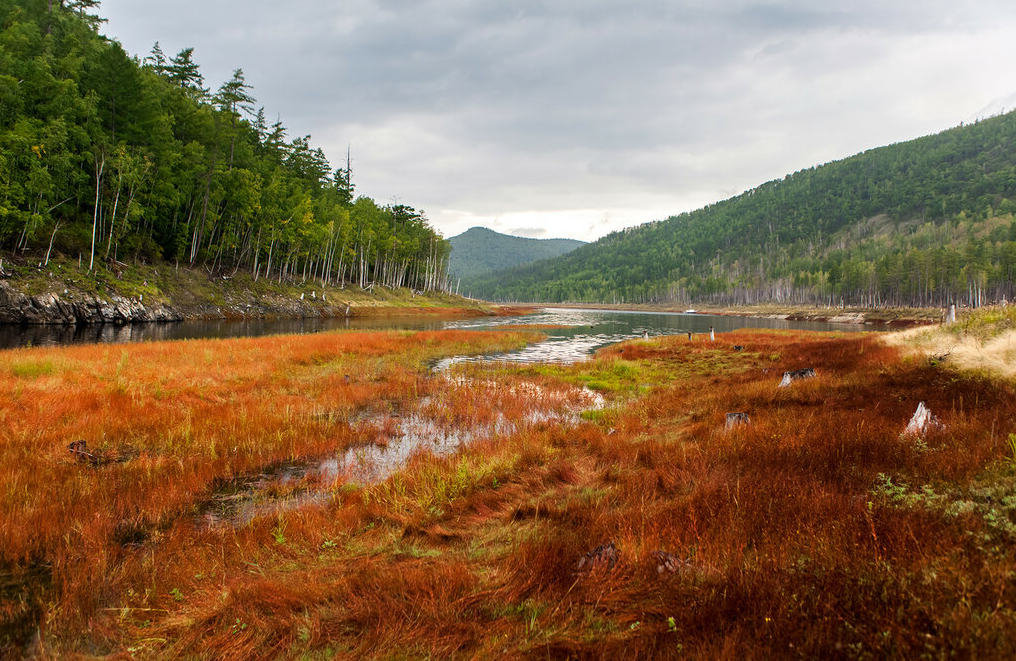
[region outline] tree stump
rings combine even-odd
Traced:
[[[598,568],[604,567],[610,569],[614,567],[619,559],[620,553],[613,541],[609,541],[598,546],[585,554],[579,561],[577,568],[578,572],[589,571]]]
[[[652,559],[656,562],[656,570],[659,575],[670,574],[687,571],[691,569],[691,564],[688,560],[680,558],[670,553],[660,550],[651,552]]]
[[[741,425],[747,425],[751,422],[748,414],[741,412],[728,412],[726,415],[725,429],[729,431]]]
[[[818,376],[813,368],[806,368],[798,370],[784,372],[783,378],[778,387],[789,387],[794,381]]]
[[[921,437],[926,433],[932,431],[939,431],[945,428],[942,422],[935,416],[931,412],[923,400],[921,401],[903,433],[904,436]]]

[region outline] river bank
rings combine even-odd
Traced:
[[[725,316],[767,318],[791,321],[806,321],[830,323],[859,324],[898,327],[902,328],[932,324],[941,321],[943,310],[936,308],[875,308],[849,307],[814,307],[771,304],[761,304],[748,306],[692,306],[695,313]],[[583,303],[519,303],[516,307],[609,309],[630,311],[683,313],[689,311],[689,306],[672,304],[605,304]]]
[[[159,322],[218,319],[255,319],[432,314],[441,315],[484,315],[496,313],[495,307],[453,295],[437,292],[418,293],[408,289],[394,290],[379,286],[363,289],[351,284],[322,286],[321,281],[254,278],[246,272],[210,272],[201,268],[189,269],[172,264],[98,265],[91,273],[72,260],[54,259],[47,265],[4,259],[0,269],[0,324],[79,324]]]

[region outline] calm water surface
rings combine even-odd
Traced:
[[[483,358],[521,362],[572,362],[582,359],[601,347],[635,337],[695,333],[704,339],[711,325],[718,334],[741,328],[768,328],[830,331],[850,331],[869,330],[863,325],[802,322],[760,318],[715,316],[695,314],[549,308],[521,317],[484,317],[453,320],[415,317],[300,319],[231,321],[224,320],[137,324],[120,326],[111,325],[65,326],[42,325],[36,326],[0,325],[0,348],[62,345],[84,343],[114,343],[211,338],[247,337],[281,334],[297,334],[341,330],[407,329],[413,330],[468,329],[493,329],[504,326],[536,324],[561,327],[541,329],[548,337],[519,351]],[[458,361],[476,359],[454,358],[438,364],[439,369]]]
[[[526,363],[539,362],[568,363],[583,359],[598,349],[622,341],[639,337],[693,333],[695,341],[708,341],[708,334],[711,327],[715,330],[717,342],[722,342],[722,333],[745,328],[764,328],[827,331],[862,331],[871,329],[859,324],[835,324],[815,322],[798,322],[774,319],[675,313],[548,308],[524,317],[491,319],[487,318],[448,322],[446,328],[491,328],[521,324],[536,324],[561,327],[540,330],[548,336],[546,340],[528,346],[522,350],[490,356],[449,358],[437,364],[439,370],[457,362],[481,360],[501,360]]]

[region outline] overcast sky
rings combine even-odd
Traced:
[[[129,52],[145,55],[157,39],[168,56],[192,45],[209,87],[216,87],[240,66],[270,118],[280,116],[291,137],[309,134],[339,167],[350,144],[357,192],[424,209],[433,225],[448,237],[477,225],[527,237],[595,239],[611,231],[694,209],[794,171],[885,144],[920,136],[1016,106],[1016,3],[1011,0],[788,0],[763,3],[737,0],[288,0],[103,0],[104,33],[119,40]]]

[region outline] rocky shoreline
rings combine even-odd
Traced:
[[[285,294],[252,291],[242,287],[223,287],[215,301],[184,294],[176,296],[169,301],[148,299],[142,294],[133,297],[109,291],[104,294],[97,294],[66,288],[60,293],[52,291],[31,295],[0,279],[0,325],[122,325],[157,322],[175,322],[193,320],[226,320],[302,318],[336,318],[360,316],[438,314],[451,312],[482,315],[492,313],[468,301],[433,295],[405,295],[399,300],[392,300],[390,291],[368,296],[359,291],[333,289],[326,293],[318,291],[296,291]]]
[[[26,295],[0,280],[0,324],[60,324],[67,325],[112,323],[119,324],[146,322],[166,322],[181,321],[187,318],[181,311],[157,302],[147,306],[140,300],[127,298],[114,293],[105,298],[87,295],[60,295],[52,292],[32,296]]]

